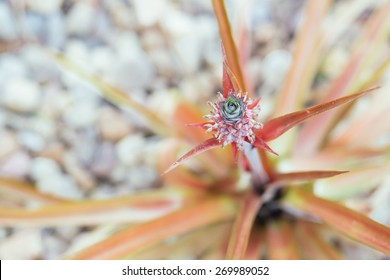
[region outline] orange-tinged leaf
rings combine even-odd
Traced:
[[[275,260],[283,260],[298,259],[298,257],[296,242],[294,238],[292,225],[288,221],[284,219],[270,221],[267,225],[266,236],[268,255],[268,259]]]
[[[319,47],[321,42],[322,36],[321,32],[319,29],[324,18],[331,1],[327,0],[323,1],[307,1],[307,4],[305,12],[305,21],[297,36],[294,47],[292,63],[280,93],[278,97],[274,112],[274,116],[281,115],[299,109],[305,100],[304,96],[311,84],[315,74],[314,67],[318,62]]]
[[[213,0],[212,2],[214,11],[217,19],[220,34],[225,51],[226,55],[227,64],[236,78],[237,78],[239,90],[243,92],[247,92],[247,91],[241,68],[237,51],[236,46],[234,42],[229,22],[225,8],[223,0]]]
[[[189,192],[172,190],[170,191],[154,191],[153,193],[137,194],[125,197],[101,200],[92,200],[61,202],[34,209],[9,208],[5,208],[0,209],[0,226],[22,227],[29,226],[51,226],[74,225],[93,225],[105,223],[112,223],[135,222],[146,221],[158,217],[174,210],[187,201],[190,193],[192,201],[200,196]]]
[[[262,129],[257,130],[256,136],[266,142],[273,140],[280,136],[293,127],[303,122],[308,119],[313,117],[319,114],[344,104],[352,101],[370,92],[377,89],[378,87],[373,88],[340,98],[321,104],[299,111],[278,117],[269,121],[264,125]]]
[[[211,138],[198,145],[181,157],[168,168],[161,174],[163,175],[169,172],[180,165],[181,164],[185,161],[208,150],[221,146],[221,143],[215,138]]]
[[[252,227],[257,213],[261,206],[261,197],[253,192],[248,192],[242,201],[235,221],[233,227],[227,250],[226,259],[235,260],[243,259],[247,250],[247,246],[249,241],[250,236]]]
[[[147,259],[154,260],[170,260],[185,259],[189,256],[200,256],[209,250],[212,250],[215,245],[221,242],[221,236],[227,233],[231,223],[219,223],[221,224],[212,225],[204,229],[197,230],[193,232],[179,236],[175,242],[162,242],[150,249],[134,255],[128,255],[126,259],[143,260]],[[197,243],[197,247],[193,245]]]
[[[261,256],[263,250],[265,246],[264,237],[264,232],[262,228],[258,226],[254,226],[251,232],[251,234],[248,242],[247,251],[246,251],[244,259],[249,260],[258,260]]]
[[[182,137],[191,143],[198,143],[207,139],[208,135],[206,134],[204,130],[191,127],[191,124],[204,123],[203,113],[199,109],[199,108],[190,103],[183,100],[180,100],[176,106],[173,113],[172,120],[172,125],[174,126],[180,137]]]
[[[298,220],[296,227],[296,238],[299,245],[299,248],[302,253],[307,259],[318,260],[335,260],[342,259],[342,256],[340,252],[330,244],[326,243],[321,237],[314,224],[302,220]]]
[[[227,60],[225,51],[223,45],[220,47],[222,48],[223,64],[223,95],[226,99],[227,98],[229,93],[231,92],[235,92],[236,91],[234,87],[231,79],[230,74],[234,74],[228,72],[228,68],[230,70],[227,64]]]
[[[63,198],[62,198],[43,193],[36,190],[34,186],[22,181],[17,180],[9,178],[0,178],[0,192],[5,192],[14,196],[19,199],[30,201],[30,200],[37,201],[43,203],[55,203],[64,202],[68,200]]]
[[[348,172],[349,171],[303,171],[301,172],[279,173],[275,173],[273,178],[275,182],[285,182],[298,181],[298,182],[302,181],[315,180],[319,179],[332,177],[335,176]]]
[[[278,153],[275,152],[262,138],[258,137],[256,137],[255,142],[253,144],[254,147],[260,148],[266,151],[270,152],[275,155],[278,156]]]
[[[291,206],[296,207],[318,217],[331,226],[337,229],[346,235],[366,245],[390,255],[390,228],[378,223],[363,215],[341,205],[315,196],[310,192],[300,189],[295,189],[290,189],[284,198],[284,202]]]
[[[170,237],[176,236],[190,232],[215,223],[226,221],[232,219],[235,211],[235,207],[234,202],[226,197],[213,197],[191,206],[177,211],[149,222],[134,226],[123,230],[98,243],[91,246],[77,253],[70,258],[75,259],[121,259],[147,249]]]

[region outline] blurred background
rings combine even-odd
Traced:
[[[57,0],[42,1],[34,0],[0,0],[0,176],[32,182],[39,191],[60,197],[73,199],[117,197],[152,188],[158,188],[161,184],[160,174],[155,167],[155,154],[160,139],[148,129],[142,117],[125,107],[115,106],[101,97],[99,91],[84,82],[77,76],[61,70],[49,54],[49,50],[63,52],[66,57],[84,71],[94,75],[126,92],[138,102],[157,112],[169,112],[173,105],[166,92],[181,95],[202,107],[220,90],[222,70],[219,35],[210,0]],[[233,23],[241,22],[249,27],[250,46],[247,72],[257,96],[262,96],[265,105],[276,94],[290,65],[292,45],[296,31],[302,21],[302,13],[306,0],[264,0],[242,1],[226,1],[229,15]],[[85,238],[93,239],[91,232],[105,228],[68,226],[45,228],[31,227],[0,227],[0,259],[57,259]],[[333,78],[347,61],[351,42],[358,34],[372,7],[383,1],[345,0],[336,2],[339,11],[347,11],[351,4],[353,18],[343,30],[343,34],[323,61],[318,79]],[[0,193],[0,206],[9,208],[20,207],[21,202]],[[271,109],[262,105],[262,117],[269,115]],[[333,19],[330,15],[328,25],[332,26]]]

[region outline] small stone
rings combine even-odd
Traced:
[[[61,226],[56,229],[56,231],[60,237],[68,241],[69,241],[76,237],[76,236],[79,232],[79,227],[73,226]]]
[[[30,75],[36,83],[40,82],[41,83],[48,83],[54,81],[57,77],[57,69],[51,58],[48,54],[46,50],[39,46],[33,45],[26,45],[23,49],[21,53],[23,60],[28,66],[30,71]]]
[[[8,108],[14,110],[18,112],[31,112],[37,109],[41,99],[41,93],[37,85],[31,81],[21,77],[9,80],[4,87],[4,91],[0,98],[3,104]]]
[[[113,183],[120,183],[124,182],[127,179],[128,167],[121,165],[116,165],[111,172],[109,178]]]
[[[124,90],[131,90],[135,88],[149,88],[155,77],[154,69],[148,57],[142,52],[135,58],[128,58],[126,57],[122,59],[116,60],[117,61],[112,67],[110,80],[116,85],[120,88]]]
[[[20,144],[29,150],[33,152],[38,152],[42,150],[45,146],[45,141],[42,136],[34,132],[28,131],[21,131],[17,136]]]
[[[30,157],[26,152],[22,151],[17,151],[7,157],[0,162],[0,176],[10,177],[17,178],[22,178],[28,175],[30,171],[31,162],[31,158]]]
[[[187,15],[181,12],[173,12],[169,14],[169,16],[165,17],[163,23],[162,21],[162,26],[170,36],[173,41],[173,46],[180,59],[183,64],[185,71],[191,72],[195,72],[199,68],[201,60],[202,49],[201,47],[203,42],[201,33],[197,32],[197,23],[193,20]]]
[[[110,48],[106,46],[100,46],[98,47],[97,47],[92,50],[90,60],[91,58],[91,64],[98,75],[104,76],[110,69],[111,62],[115,60],[115,55],[111,48]]]
[[[108,176],[112,170],[114,166],[116,158],[115,157],[115,149],[112,143],[107,142],[103,142],[102,144],[98,146],[90,167],[90,169],[93,174],[99,178],[104,178]]]
[[[58,142],[52,142],[48,144],[41,152],[37,153],[38,157],[49,158],[47,159],[53,160],[56,162],[61,162],[63,158],[63,155],[65,151],[65,149],[64,145]]]
[[[143,33],[141,38],[142,44],[147,51],[158,49],[159,50],[163,49],[165,44],[165,41],[161,33],[153,29],[151,30],[149,30]]]
[[[98,123],[100,131],[102,138],[106,140],[115,142],[121,139],[127,135],[131,132],[131,127],[121,114],[114,110],[110,108],[105,108],[100,110],[98,118]]]
[[[42,1],[30,0],[26,0],[26,4],[27,6],[28,4],[29,10],[37,12],[42,14],[47,15],[54,13],[60,10],[61,6],[61,5],[64,0],[58,0]]]
[[[47,30],[47,45],[54,49],[61,49],[65,43],[66,37],[64,26],[64,18],[62,14],[60,13],[53,13],[48,17]],[[51,2],[49,1],[42,1],[45,2]]]
[[[51,194],[57,196],[70,199],[79,199],[83,197],[82,193],[73,180],[68,176],[61,174],[52,174],[54,175],[44,177],[36,182],[37,189],[42,192]]]
[[[58,163],[51,159],[42,157],[37,157],[32,160],[31,167],[31,175],[33,179],[38,180],[54,175],[60,174],[61,171],[59,166]]]
[[[48,260],[57,260],[62,259],[62,254],[64,253],[68,246],[68,242],[59,237],[52,234],[48,234],[48,235],[44,237],[42,242],[43,242],[45,250],[44,251],[43,259]]]
[[[137,163],[141,160],[143,152],[144,145],[144,141],[143,137],[139,134],[133,134],[135,135],[130,135],[118,142],[116,146],[116,152],[117,156],[121,163],[127,166],[135,165]]]
[[[25,63],[24,62],[21,58],[16,56],[9,53],[3,53],[0,62],[0,69],[5,70],[1,72],[0,79],[0,87],[2,86],[1,85],[5,84],[5,82],[14,77],[22,77],[27,76],[28,72],[28,70]]]
[[[74,39],[72,40],[67,40],[66,43],[64,53],[66,58],[76,65],[82,69],[80,70],[90,73],[91,69],[89,59],[89,50],[84,41]],[[78,76],[71,73],[64,72],[62,76],[65,84],[70,87],[74,85],[78,86],[82,80]]]
[[[69,125],[75,128],[83,128],[88,127],[94,125],[97,115],[96,107],[93,103],[87,102],[78,102],[70,106],[65,110],[64,117],[65,122]]]
[[[17,142],[16,136],[11,132],[6,130],[4,131],[0,131],[1,135],[0,140],[0,159],[1,159],[6,156],[7,156],[17,150],[19,146]]]
[[[16,20],[9,6],[6,1],[2,2],[0,2],[0,39],[8,40],[12,40],[17,38],[18,37]]]
[[[28,260],[40,258],[43,252],[42,241],[41,237],[40,230],[36,229],[25,229],[21,230],[18,230],[10,236],[5,238],[2,242],[0,249],[0,259],[17,260]]]
[[[32,130],[40,135],[45,139],[53,138],[56,134],[56,124],[53,119],[44,117],[36,116],[30,120],[30,125],[29,125]]]
[[[69,153],[65,153],[63,160],[64,166],[65,169],[68,173],[74,180],[84,191],[88,191],[92,189],[94,187],[95,183],[94,179],[85,169],[78,161],[77,157],[72,153],[68,152]]]
[[[71,9],[66,19],[66,24],[67,30],[69,34],[78,35],[85,35],[93,31],[94,26],[95,16],[95,11],[93,7],[89,4],[85,2],[77,2]]]
[[[154,168],[153,168],[143,165],[139,166],[135,166],[129,169],[128,172],[127,176],[129,185],[128,187],[132,190],[137,190],[151,188],[155,182],[156,182],[159,177],[159,175]]]
[[[169,53],[165,50],[161,49],[157,49],[149,52],[149,56],[153,65],[155,65],[158,75],[166,78],[170,78],[173,77],[175,73],[175,69],[173,61],[173,59]]]
[[[161,17],[166,14],[168,8],[166,0],[161,0],[157,1],[151,0],[133,0],[132,2],[134,6],[135,10],[136,16],[140,25],[146,26],[150,26],[158,22]]]
[[[40,113],[51,120],[52,122],[58,118],[62,117],[65,110],[69,107],[72,102],[71,98],[68,93],[63,90],[56,87],[47,87],[43,90],[45,90],[45,97],[42,104],[41,103]]]

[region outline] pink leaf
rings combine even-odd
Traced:
[[[214,124],[214,122],[199,122],[197,123],[193,123],[187,124],[187,126],[192,127],[197,127],[206,128],[205,125],[210,124]]]
[[[261,99],[262,98],[259,98],[255,99],[252,103],[247,106],[248,109],[252,109],[256,107],[259,103]]]
[[[267,145],[268,144],[264,142],[262,138],[260,138],[256,137],[256,139],[254,143],[252,144],[256,147],[261,148],[276,155],[277,157],[279,154],[275,152],[272,148]]]
[[[223,44],[221,44],[223,59],[223,95],[226,99],[229,93],[229,92],[234,91],[234,87],[229,74],[228,71],[229,68],[228,68],[226,55],[225,50]]]
[[[192,149],[180,158],[161,174],[162,175],[163,175],[169,172],[181,164],[185,161],[193,157],[206,151],[214,148],[218,146],[221,146],[221,143],[215,138],[210,138]]]
[[[280,136],[293,127],[312,117],[341,105],[352,101],[370,92],[379,88],[380,87],[376,87],[354,94],[340,98],[318,105],[299,111],[295,112],[275,118],[266,123],[262,129],[260,129],[256,132],[256,136],[266,142],[270,141]]]

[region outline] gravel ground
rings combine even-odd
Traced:
[[[123,90],[141,103],[155,110],[169,110],[169,102],[163,102],[167,91],[176,91],[198,104],[204,104],[219,88],[221,80],[221,63],[219,35],[210,0],[158,0],[90,0],[8,1],[0,0],[0,175],[34,182],[40,191],[71,199],[113,197],[159,186],[160,178],[154,166],[154,152],[159,141],[143,124],[143,120],[133,112],[116,107],[99,97],[95,89],[85,84],[76,77],[61,71],[42,46],[63,52],[65,56],[86,71],[97,75],[107,82]],[[257,91],[261,85],[265,100],[277,89],[290,62],[290,43],[300,19],[303,1],[264,1],[256,1],[247,20],[252,28],[252,52],[249,66],[249,75]],[[58,259],[78,240],[93,228],[62,227],[52,228],[0,229],[0,259]],[[19,207],[14,201],[0,200],[0,206]],[[233,11],[237,1],[230,1],[229,11]],[[108,230],[104,227],[92,230]]]

